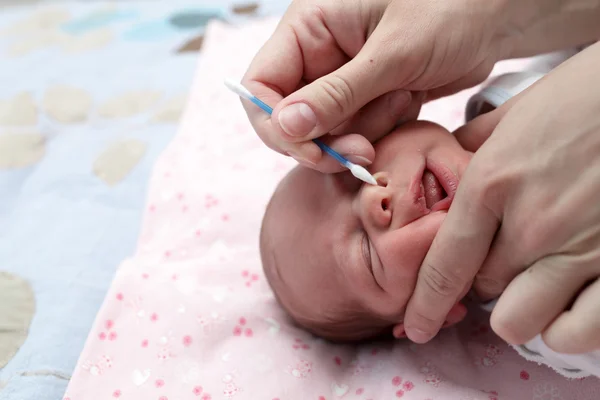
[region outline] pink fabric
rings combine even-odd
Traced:
[[[137,253],[120,268],[94,324],[64,400],[147,400],[227,399],[276,400],[376,400],[380,399],[491,400],[498,399],[571,400],[596,398],[600,385],[596,378],[568,381],[548,368],[528,362],[493,335],[486,321],[487,313],[474,309],[464,323],[443,333],[429,345],[417,346],[404,341],[369,344],[361,347],[331,345],[293,327],[277,305],[262,275],[257,245],[258,230],[264,207],[278,181],[293,163],[265,148],[253,132],[236,97],[223,88],[224,77],[239,77],[257,49],[274,29],[275,21],[268,21],[242,28],[235,28],[215,23],[210,28],[189,103],[179,133],[157,163],[151,183],[148,206]],[[467,92],[450,99],[427,106],[422,117],[439,121],[451,129],[461,124]],[[498,71],[516,67],[508,64]]]

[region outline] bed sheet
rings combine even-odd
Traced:
[[[267,149],[254,134],[237,99],[221,85],[225,77],[239,77],[255,51],[273,30],[277,21],[269,20],[241,27],[229,27],[219,23],[212,24],[183,119],[177,135],[158,160],[151,181],[142,230],[135,255],[121,265],[85,345],[64,400],[136,399],[181,400],[185,399],[286,400],[377,400],[382,399],[441,400],[584,400],[596,398],[600,387],[596,377],[569,381],[548,368],[526,361],[490,331],[488,315],[475,307],[463,323],[445,331],[429,344],[419,346],[403,341],[373,343],[359,347],[328,344],[293,326],[276,302],[263,276],[258,250],[258,235],[262,214],[275,185],[295,163]],[[426,106],[421,117],[439,122],[452,130],[462,122],[465,102],[471,91]],[[497,74],[522,67],[522,63],[504,63],[495,70]]]
[[[205,25],[211,19],[242,20],[285,5],[244,4],[253,2],[189,0],[168,2],[150,1],[47,2],[10,7],[0,4],[0,311],[0,400],[60,399],[119,261],[132,254],[138,237],[149,176],[155,160],[175,133],[180,113],[184,106],[203,40]]]

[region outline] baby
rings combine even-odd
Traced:
[[[405,125],[375,143],[376,158],[371,167],[379,186],[363,184],[348,173],[326,175],[298,166],[284,178],[271,199],[264,217],[260,240],[261,254],[266,275],[280,304],[298,324],[317,335],[335,341],[357,341],[385,335],[404,338],[403,316],[406,305],[414,289],[419,268],[449,208],[461,177],[472,155],[461,147],[454,137],[445,129],[433,123],[417,121]],[[555,352],[546,346],[540,334],[527,343],[512,347],[526,359],[549,366],[568,378],[581,378],[591,375],[600,376],[600,351],[572,355]],[[466,109],[466,121],[496,108],[543,77],[546,71],[540,68],[498,76],[469,100]],[[454,324],[465,318],[465,307],[457,303],[447,315],[445,327]],[[491,312],[495,301],[481,306]]]
[[[404,338],[403,315],[408,301],[414,290],[419,269],[450,206],[461,177],[473,154],[462,148],[454,136],[441,126],[426,121],[417,121],[403,125],[374,144],[376,157],[370,168],[379,186],[364,184],[349,173],[323,174],[304,167],[296,167],[279,184],[266,210],[260,237],[261,256],[265,273],[279,303],[299,325],[319,336],[335,341],[356,341],[384,335]],[[557,54],[554,65],[543,65],[544,57],[532,64],[529,70],[502,75],[494,79],[470,99],[466,107],[466,121],[496,108],[540,79],[551,69],[570,56]],[[466,309],[458,302],[447,315],[445,327],[464,319]]]
[[[323,174],[304,167],[296,167],[279,184],[266,210],[260,238],[261,255],[266,276],[280,304],[299,325],[319,336],[336,341],[356,341],[384,335],[404,336],[403,313],[416,283],[419,268],[449,208],[461,177],[472,155],[463,149],[447,130],[430,122],[419,121],[406,124],[375,143],[376,157],[370,168],[380,186],[364,184],[349,173]],[[461,321],[465,314],[464,306],[457,304],[448,315],[446,326]]]

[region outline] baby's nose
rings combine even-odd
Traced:
[[[390,225],[393,211],[392,208],[392,191],[388,188],[389,180],[389,175],[385,173],[378,173],[373,176],[378,181],[378,186],[369,185],[365,185],[362,192],[360,201],[361,205],[361,211],[364,217],[372,224],[379,228],[386,228]]]

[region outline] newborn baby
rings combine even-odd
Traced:
[[[404,337],[403,316],[406,305],[414,289],[419,268],[450,205],[459,181],[472,155],[463,149],[452,135],[442,127],[428,122],[412,122],[396,130],[375,144],[376,158],[371,168],[379,183],[378,187],[363,184],[349,174],[326,175],[298,166],[280,183],[267,208],[261,233],[260,246],[265,272],[279,302],[298,324],[319,336],[336,341],[354,341],[383,335]],[[568,378],[581,378],[591,375],[600,376],[600,350],[583,354],[568,354],[556,353],[545,345],[540,334],[527,343],[512,347],[526,359],[549,366]],[[542,77],[544,72],[530,70],[498,76],[468,101],[466,112],[467,121],[498,107]],[[465,308],[457,303],[447,316],[446,326],[459,322],[465,316]],[[495,301],[481,306],[490,312]]]
[[[404,336],[403,313],[415,286],[419,268],[449,208],[461,177],[471,157],[447,130],[433,123],[417,121],[405,125],[375,143],[376,157],[370,169],[380,186],[364,184],[349,173],[323,174],[300,166],[291,171],[279,184],[266,210],[260,237],[261,255],[266,276],[280,304],[299,325],[319,336],[336,341],[356,341],[384,335]],[[464,306],[457,304],[447,316],[446,326],[461,321],[466,312]]]

